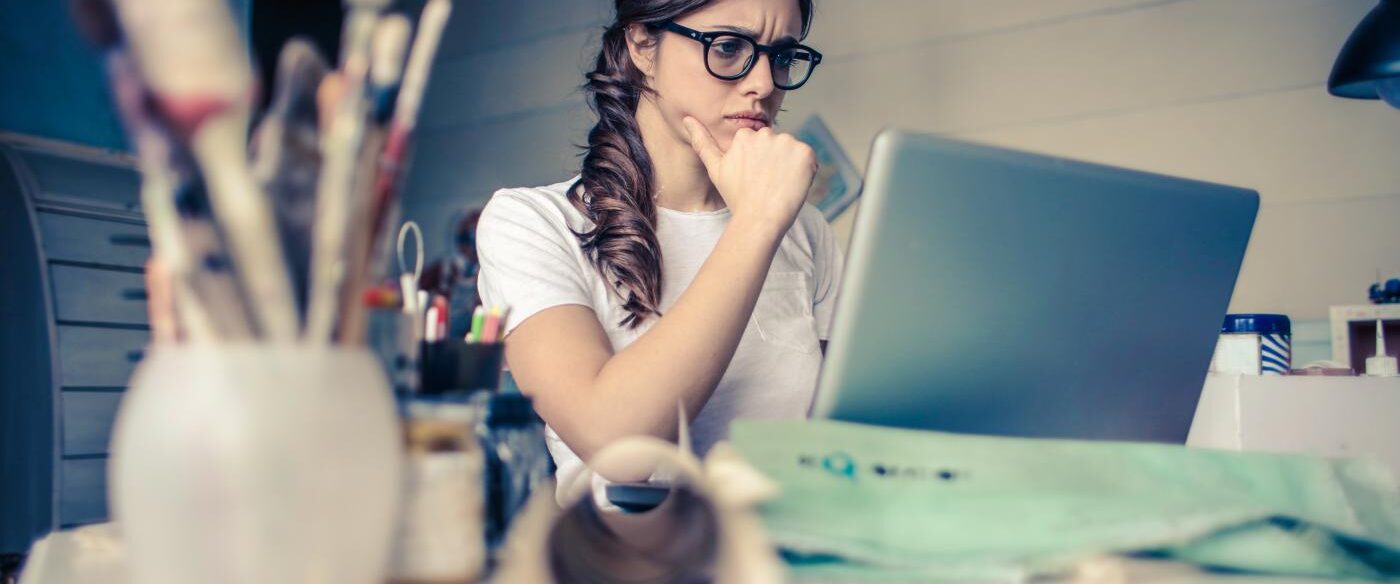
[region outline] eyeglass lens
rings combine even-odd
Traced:
[[[720,77],[732,79],[740,77],[747,73],[754,61],[756,49],[752,43],[740,37],[730,36],[719,36],[712,41],[706,55],[706,64],[712,74]],[[789,87],[797,85],[805,81],[812,71],[812,62],[810,53],[798,47],[775,49],[771,65],[774,84],[780,87]]]

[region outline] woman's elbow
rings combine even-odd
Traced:
[[[609,407],[608,411],[602,411],[586,413],[582,412],[568,420],[560,420],[558,424],[546,420],[568,447],[586,463],[605,448],[629,437],[646,436],[676,442],[677,426],[675,420],[653,419],[638,412]]]

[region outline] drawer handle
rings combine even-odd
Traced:
[[[126,357],[129,362],[134,363],[141,361],[144,355],[144,351],[140,350],[134,350],[127,352]]]
[[[129,288],[121,291],[121,296],[124,300],[137,301],[146,301],[148,298],[148,292],[143,288]]]
[[[113,245],[122,246],[145,247],[151,247],[151,242],[148,236],[140,234],[117,234],[109,237],[109,242]]]

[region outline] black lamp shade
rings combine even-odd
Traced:
[[[1361,22],[1352,33],[1343,47],[1335,63],[1328,82],[1329,93],[1336,96],[1361,99],[1376,99],[1380,97],[1375,86],[1377,80],[1400,76],[1400,2],[1393,0],[1382,0]]]

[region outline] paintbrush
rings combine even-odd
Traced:
[[[367,260],[374,242],[370,219],[373,189],[376,184],[377,163],[384,147],[385,127],[394,97],[397,93],[412,27],[405,16],[395,14],[384,17],[377,23],[372,39],[368,91],[369,106],[367,122],[355,173],[350,228],[346,238],[347,272],[343,287],[338,319],[338,338],[342,343],[357,344],[363,341],[366,324],[366,311],[361,299],[374,271]]]
[[[372,239],[367,256],[361,260],[374,267],[378,259],[388,255],[388,245],[398,213],[398,196],[404,179],[403,170],[408,163],[411,143],[433,61],[452,8],[449,0],[430,0],[421,13],[418,27],[397,94],[387,132],[385,147],[378,164],[367,229]]]
[[[250,143],[253,174],[271,199],[299,313],[304,316],[308,300],[311,263],[311,233],[315,215],[315,197],[321,164],[317,93],[329,67],[313,44],[303,38],[293,38],[285,44],[279,57],[274,96]]]
[[[317,187],[317,215],[313,234],[311,290],[305,338],[313,342],[328,343],[333,339],[341,309],[349,263],[347,245],[357,204],[354,199],[355,167],[362,148],[369,105],[365,87],[369,66],[371,36],[380,11],[388,4],[388,0],[351,0],[351,13],[346,21],[340,71],[343,87],[329,125],[323,134],[322,145],[323,163]]]
[[[452,8],[450,0],[429,0],[422,13],[389,125],[387,143],[380,161],[376,187],[373,219],[376,236],[383,234],[389,209],[395,201],[402,181],[402,171],[409,157],[410,140],[414,132],[433,61]]]
[[[223,237],[227,240],[235,269],[259,334],[268,340],[290,340],[296,338],[296,311],[271,208],[248,168],[246,142],[254,88],[252,69],[225,0],[116,0],[117,12],[141,71],[176,137],[190,149],[209,188],[206,192]]]
[[[220,339],[247,338],[250,334],[245,305],[230,271],[213,271],[196,268],[197,262],[207,256],[222,256],[222,242],[218,240],[212,217],[207,214],[182,214],[177,202],[178,194],[200,179],[187,150],[175,141],[168,126],[154,106],[151,94],[126,46],[113,8],[108,0],[75,0],[70,5],[73,17],[87,38],[104,51],[104,63],[118,116],[136,152],[142,176],[141,200],[153,246],[153,256],[168,276],[179,327],[191,341],[204,342]],[[207,302],[215,298],[223,300],[217,311],[209,311]],[[172,331],[156,331],[159,341],[171,341]],[[215,239],[185,237],[186,232],[211,234]],[[213,295],[205,299],[195,289],[213,290]],[[202,246],[192,246],[192,242],[201,242]]]

